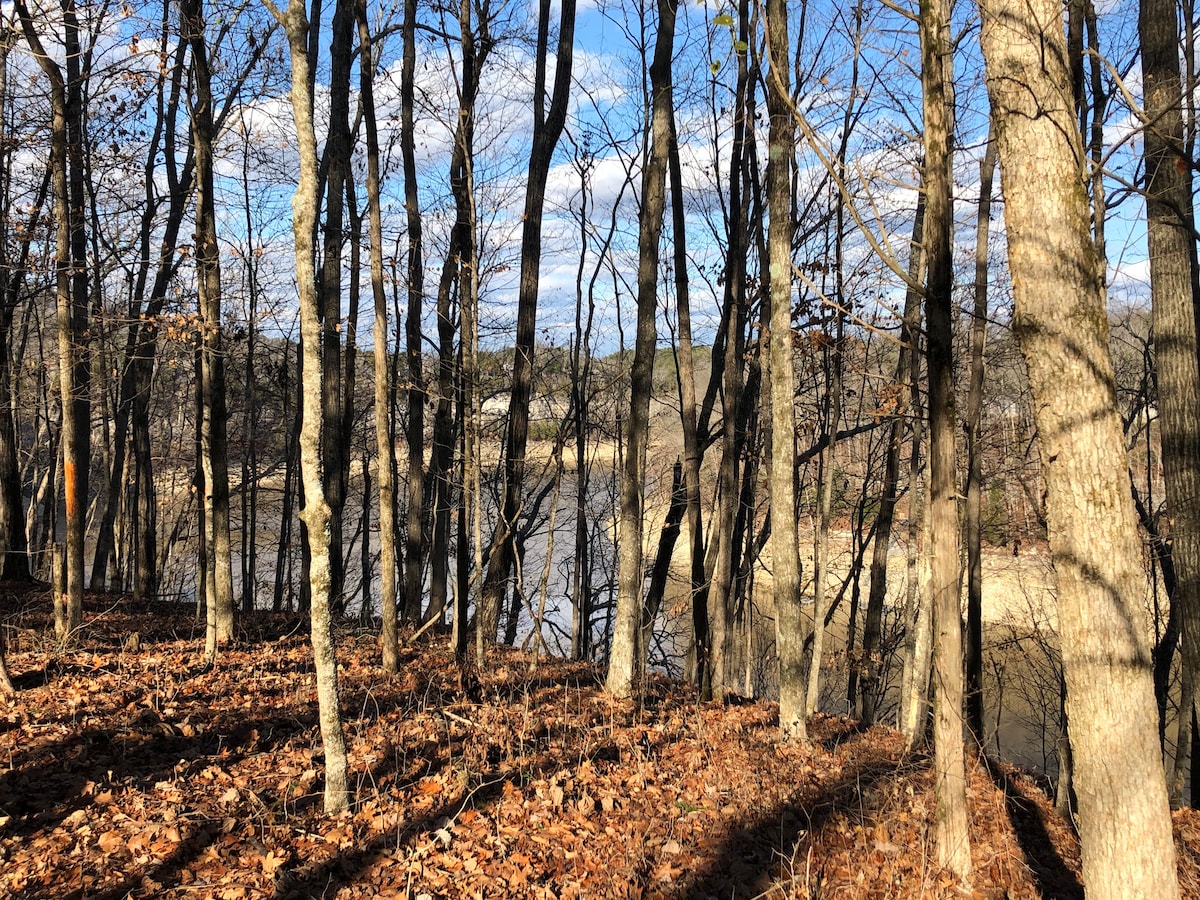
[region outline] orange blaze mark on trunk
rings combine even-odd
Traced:
[[[72,461],[64,461],[64,487],[66,514],[68,520],[76,515],[77,507],[76,484],[76,464]]]

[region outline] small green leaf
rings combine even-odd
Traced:
[[[718,61],[712,61],[709,67],[712,74],[714,75],[718,74],[721,68],[721,63]]]
[[[745,53],[748,49],[748,42],[740,40],[735,40],[732,45],[736,53]]]
[[[732,27],[734,25],[734,21],[731,15],[723,13],[714,18],[714,24],[720,26]]]

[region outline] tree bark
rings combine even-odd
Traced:
[[[390,372],[388,348],[388,314],[384,283],[380,189],[379,143],[374,101],[373,86],[376,61],[373,40],[369,29],[365,0],[358,0],[356,12],[360,50],[360,76],[367,151],[367,188],[370,252],[370,273],[374,310],[373,340],[374,378],[374,404],[379,512],[381,635],[383,671],[397,673],[399,665],[397,622],[398,612],[396,575],[394,455],[390,434]]]
[[[1145,113],[1148,123],[1143,132],[1148,249],[1163,472],[1170,527],[1169,538],[1177,585],[1170,603],[1179,604],[1182,615],[1182,665],[1190,670],[1193,683],[1200,670],[1200,369],[1197,362],[1197,330],[1193,293],[1193,240],[1191,167],[1184,148],[1177,12],[1174,0],[1141,0],[1139,21]],[[1187,754],[1180,753],[1170,791],[1180,797]],[[1181,731],[1190,726],[1190,710],[1180,708]]]
[[[62,423],[63,477],[66,517],[66,614],[62,638],[68,639],[82,623],[83,570],[90,443],[89,367],[86,350],[88,319],[88,271],[83,215],[84,203],[82,147],[82,87],[79,72],[79,32],[73,0],[63,0],[66,76],[42,45],[37,28],[24,1],[18,0],[16,7],[27,43],[47,78],[51,105],[51,165],[56,227],[55,262],[57,322]]]
[[[844,321],[841,312],[836,311],[836,333],[832,340],[832,346],[825,349],[826,393],[824,446],[820,454],[820,482],[818,492],[818,519],[813,562],[813,628],[805,707],[807,717],[818,712],[827,602],[829,534],[831,521],[838,424],[841,417],[842,389],[842,362],[841,347]],[[839,286],[842,278],[839,228],[837,262]],[[839,288],[838,301],[843,299]]]
[[[350,799],[345,742],[338,702],[337,659],[330,612],[330,511],[325,492],[320,449],[324,424],[322,401],[325,388],[322,367],[321,320],[315,280],[314,233],[318,200],[316,139],[313,122],[309,64],[307,54],[309,25],[303,0],[292,0],[283,12],[269,0],[263,0],[284,29],[289,43],[291,63],[291,102],[300,157],[299,180],[292,206],[302,352],[301,377],[304,385],[299,443],[304,500],[301,517],[306,526],[311,557],[309,569],[311,624],[318,697],[318,712],[326,770],[324,807],[327,814],[337,814],[348,808]]]
[[[342,352],[342,260],[345,237],[345,193],[349,172],[351,141],[349,118],[353,22],[353,0],[336,0],[331,24],[328,131],[321,165],[325,173],[325,219],[321,228],[322,252],[317,274],[318,301],[320,310],[323,377],[322,407],[325,420],[321,447],[325,495],[330,508],[330,535],[329,548],[331,613],[338,617],[344,610],[343,590],[345,575],[343,536],[343,514],[346,496],[346,475],[348,468],[348,437],[343,430],[344,408],[353,402],[343,383]],[[315,19],[310,24],[310,59],[315,57],[320,25]]]
[[[803,667],[804,624],[795,496],[795,429],[794,366],[791,323],[792,301],[792,214],[791,171],[796,149],[791,107],[787,7],[785,0],[767,0],[765,21],[768,62],[769,163],[766,172],[766,192],[769,215],[768,239],[770,326],[769,364],[770,370],[771,448],[769,483],[771,498],[771,554],[773,594],[776,614],[780,694],[780,729],[783,739],[807,741],[805,710],[807,690]]]
[[[746,429],[741,426],[747,304],[746,249],[749,243],[749,204],[744,196],[747,164],[748,124],[754,117],[754,85],[746,53],[738,53],[728,192],[728,241],[725,259],[725,286],[723,299],[721,347],[721,452],[717,475],[717,507],[709,551],[717,553],[712,560],[709,610],[711,619],[711,658],[710,693],[719,697],[734,680],[727,651],[730,640],[730,620],[739,549],[736,533],[739,509],[738,471],[746,441]],[[738,7],[738,39],[748,44],[749,26],[749,0],[740,0]]]
[[[630,380],[629,414],[626,424],[626,446],[620,480],[620,500],[618,542],[618,592],[605,690],[617,697],[631,697],[638,688],[646,651],[640,640],[644,588],[643,529],[645,457],[648,445],[649,409],[656,342],[657,283],[673,101],[671,65],[674,45],[677,0],[657,0],[658,24],[650,73],[651,97],[650,148],[642,179],[642,205],[639,216],[639,259],[637,277],[637,326]]]
[[[408,469],[406,559],[403,613],[407,619],[415,621],[421,617],[424,565],[424,412],[427,395],[424,373],[421,322],[423,313],[424,273],[422,218],[419,201],[417,168],[415,158],[415,134],[414,115],[417,8],[417,0],[405,0],[402,32],[401,91],[401,147],[407,228],[407,306],[405,328],[405,345],[408,376],[406,395],[408,418],[406,430]]]
[[[17,442],[17,428],[14,420],[12,386],[12,352],[10,338],[14,315],[29,266],[30,244],[39,224],[50,185],[51,173],[48,168],[19,238],[20,248],[15,259],[9,259],[6,240],[0,242],[0,267],[8,274],[3,278],[0,299],[0,552],[0,578],[7,581],[27,580],[31,577]],[[0,34],[0,110],[8,94],[8,55],[19,38],[16,30],[5,23]],[[9,141],[7,121],[0,121],[0,138]],[[12,164],[12,153],[6,154],[8,166]],[[7,239],[8,224],[3,228]]]
[[[954,372],[952,316],[953,312],[952,205],[953,66],[949,0],[922,0],[920,19],[924,121],[927,275],[925,297],[930,430],[930,494],[929,501],[931,586],[934,628],[934,761],[936,801],[935,830],[939,863],[965,880],[971,869],[963,732],[963,658],[959,585],[959,528],[957,502]]]
[[[1157,746],[1148,618],[1142,602],[1144,575],[1121,426],[1116,410],[1107,318],[1089,225],[1083,143],[1073,120],[1060,3],[1049,0],[981,0],[982,40],[1006,204],[1005,217],[1015,304],[1014,329],[1027,365],[1046,480],[1049,541],[1058,581],[1058,611],[1079,816],[1084,881],[1090,898],[1173,898],[1179,896],[1166,785]]]
[[[221,331],[221,278],[214,192],[213,147],[215,132],[203,0],[184,0],[181,9],[181,26],[192,53],[194,96],[191,112],[196,165],[195,253],[201,333],[201,455],[204,472],[204,496],[208,571],[212,577],[208,587],[208,626],[206,632],[205,657],[210,662],[214,662],[218,648],[233,639],[234,607],[230,534],[225,357]]]

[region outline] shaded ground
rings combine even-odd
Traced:
[[[243,624],[242,642],[209,671],[200,662],[202,635],[187,609],[138,607],[116,598],[90,597],[78,649],[60,654],[47,639],[49,596],[38,592],[0,597],[18,697],[0,701],[0,897],[75,898],[656,897],[1080,897],[1077,841],[1034,782],[1008,767],[974,767],[970,785],[974,874],[968,889],[937,868],[930,838],[933,804],[927,759],[903,757],[900,736],[882,727],[860,732],[845,720],[820,716],[812,725],[813,746],[796,748],[776,742],[776,708],[768,703],[729,707],[699,704],[686,686],[652,681],[641,710],[605,698],[590,666],[550,661],[531,672],[527,656],[498,650],[482,674],[483,703],[462,697],[444,641],[423,640],[404,649],[402,675],[389,679],[379,670],[374,638],[346,632],[341,639],[343,711],[359,798],[351,815],[329,820],[320,814],[321,768],[314,681],[304,630],[296,619],[262,616]],[[1200,816],[1175,814],[1185,894],[1199,899]]]

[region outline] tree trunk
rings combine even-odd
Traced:
[[[421,323],[423,312],[424,272],[422,219],[419,202],[418,177],[415,156],[414,97],[416,49],[417,0],[405,0],[402,35],[403,47],[401,69],[401,145],[408,238],[407,271],[408,276],[405,342],[408,377],[406,393],[408,417],[406,432],[408,455],[408,491],[405,583],[403,615],[414,622],[421,617],[424,565],[424,408],[427,397],[424,374]]]
[[[805,708],[807,717],[818,711],[827,601],[829,533],[831,520],[838,424],[841,418],[842,388],[842,369],[841,346],[844,320],[841,311],[836,311],[836,333],[831,347],[825,349],[826,390],[824,447],[821,452],[817,532],[815,537],[813,575],[813,621],[812,644],[807,684]],[[839,227],[837,261],[839,286],[842,281]],[[838,303],[843,302],[842,291],[838,287]]]
[[[12,388],[12,352],[10,340],[14,314],[20,298],[20,290],[29,269],[30,244],[40,222],[45,201],[49,191],[51,173],[48,169],[23,227],[16,225],[20,247],[16,260],[8,258],[7,240],[0,241],[0,267],[9,273],[2,280],[3,294],[0,298],[0,549],[3,553],[0,563],[0,577],[7,581],[27,580],[31,577],[18,452],[16,423],[14,419]],[[0,110],[8,94],[8,56],[19,37],[15,29],[5,25],[0,36]],[[0,119],[0,139],[10,141],[6,122]],[[6,239],[10,227],[6,224],[4,228]],[[0,658],[4,648],[0,643]],[[6,680],[6,673],[0,674]]]
[[[933,649],[935,786],[937,804],[935,830],[939,862],[965,880],[970,868],[963,729],[963,659],[959,589],[959,538],[955,438],[956,431],[952,316],[953,312],[952,203],[953,67],[949,0],[923,0],[920,19],[924,121],[927,273],[925,306],[926,310],[930,432],[930,487],[929,506],[931,587],[935,641]]]
[[[753,85],[746,54],[737,54],[737,74],[729,177],[728,228],[722,319],[721,354],[721,452],[717,475],[717,507],[709,549],[718,553],[712,560],[709,610],[712,619],[710,693],[720,697],[735,679],[727,654],[730,637],[729,624],[739,548],[735,533],[739,509],[738,470],[747,435],[739,421],[742,414],[747,292],[746,259],[749,220],[744,190],[746,178],[747,126],[754,116]],[[749,0],[740,0],[738,7],[738,40],[749,43]],[[749,616],[742,617],[748,628]]]
[[[982,523],[982,450],[980,445],[984,373],[984,352],[987,333],[988,299],[988,253],[993,181],[996,159],[994,136],[989,133],[987,148],[980,164],[980,191],[976,230],[974,305],[971,333],[970,381],[965,428],[967,443],[967,475],[965,521],[965,537],[967,545],[967,585],[968,591],[965,674],[966,684],[967,721],[977,752],[982,753],[986,739],[984,719],[982,634],[982,578],[981,565]]]
[[[341,308],[343,291],[342,280],[342,259],[345,236],[345,194],[350,162],[351,140],[349,119],[350,99],[350,72],[353,49],[353,0],[336,0],[331,27],[328,130],[322,163],[325,174],[325,220],[322,227],[322,253],[317,275],[318,304],[320,308],[323,379],[322,407],[325,422],[321,447],[326,498],[330,509],[330,532],[329,549],[331,614],[339,617],[344,611],[343,589],[345,576],[343,537],[343,513],[346,499],[347,437],[343,432],[344,407],[353,401],[343,386]],[[320,25],[315,19],[311,24],[309,55],[314,58]]]
[[[791,322],[792,300],[792,212],[791,173],[795,150],[794,126],[791,108],[787,8],[785,0],[767,0],[765,21],[768,62],[769,162],[766,173],[766,191],[769,214],[768,249],[769,254],[771,455],[769,481],[771,500],[771,548],[772,580],[776,614],[780,694],[780,728],[783,739],[807,741],[805,709],[807,691],[803,668],[803,617],[795,494],[795,418],[793,346]]]
[[[313,239],[318,204],[316,139],[312,115],[312,95],[307,51],[309,25],[303,0],[291,0],[285,12],[265,1],[288,35],[291,61],[291,102],[300,156],[299,182],[293,201],[293,223],[302,351],[300,372],[304,387],[299,443],[304,500],[301,516],[307,530],[311,559],[309,567],[312,640],[317,682],[318,714],[326,767],[324,807],[327,814],[337,814],[348,808],[350,799],[346,750],[339,707],[336,651],[331,621],[330,514],[322,471],[321,443],[324,424],[322,401],[325,387],[321,363],[321,320],[315,281],[315,257]]]
[[[215,658],[218,647],[232,640],[234,623],[231,544],[230,540],[225,355],[221,332],[221,280],[214,194],[213,143],[215,136],[203,0],[185,0],[181,8],[181,28],[192,52],[194,95],[191,112],[193,144],[196,156],[196,230],[194,238],[201,334],[201,433],[208,570],[213,578],[209,586],[209,608],[205,655],[210,664]]]
[[[522,227],[521,259],[513,368],[504,455],[504,483],[502,501],[482,589],[478,614],[479,633],[487,641],[494,641],[502,602],[514,565],[520,567],[515,540],[525,477],[525,457],[528,432],[542,240],[542,224],[547,178],[553,154],[565,124],[571,80],[575,10],[575,0],[562,0],[553,87],[548,111],[545,106],[551,0],[540,0],[534,83],[534,110],[531,155],[528,168]]]
[[[919,370],[917,347],[922,297],[913,285],[920,283],[924,262],[925,191],[921,190],[918,196],[909,248],[908,272],[909,280],[899,337],[900,345],[894,385],[894,411],[888,434],[881,498],[874,531],[868,600],[864,623],[860,665],[851,667],[851,683],[857,696],[860,719],[864,726],[874,725],[877,716],[882,665],[882,622],[888,587],[888,562],[896,506],[899,495],[900,460],[903,447],[906,414],[910,411],[909,399]],[[909,491],[910,517],[917,504],[916,491]],[[914,440],[919,447],[919,428],[914,428]],[[855,673],[861,673],[859,684],[854,685]]]
[[[380,187],[379,143],[373,92],[375,53],[364,0],[359,0],[356,7],[360,53],[360,75],[367,150],[367,188],[370,252],[370,272],[374,310],[373,342],[374,346],[374,407],[377,457],[376,476],[379,497],[380,591],[382,664],[385,672],[397,672],[399,665],[397,625],[398,610],[396,577],[394,453],[390,435],[390,373],[388,347],[388,315],[384,284]]]
[[[656,341],[657,284],[673,102],[672,63],[677,8],[674,0],[657,0],[658,26],[650,72],[651,110],[649,155],[643,171],[642,204],[639,216],[639,257],[637,277],[637,326],[630,380],[630,396],[624,460],[621,473],[618,542],[618,592],[606,683],[607,692],[619,698],[631,697],[638,689],[646,652],[640,641],[644,587],[643,528],[645,455],[648,447],[649,410]]]
[[[79,74],[79,33],[73,0],[64,0],[64,45],[68,76],[45,50],[24,0],[15,3],[25,38],[48,80],[51,108],[51,163],[56,229],[55,269],[60,391],[62,400],[63,477],[66,514],[66,611],[64,640],[70,637],[82,623],[83,572],[90,441],[89,367],[86,350],[88,319],[88,269],[83,218],[84,202],[82,144],[82,86]]]
[[[1176,577],[1176,591],[1170,603],[1179,604],[1182,614],[1182,665],[1190,670],[1193,682],[1200,671],[1200,369],[1197,362],[1197,331],[1193,292],[1192,254],[1194,250],[1191,172],[1183,141],[1177,12],[1174,0],[1141,0],[1139,23],[1145,112],[1149,123],[1143,130],[1148,249],[1163,472],[1170,528],[1171,555]],[[1181,730],[1190,722],[1190,711],[1180,708]],[[1176,779],[1172,791],[1178,796],[1182,791],[1181,779]],[[1176,759],[1176,773],[1184,771],[1180,760]]]
[[[1157,746],[1148,618],[1142,603],[1144,575],[1121,426],[1116,412],[1106,310],[1101,295],[1084,180],[1084,150],[1073,120],[1060,4],[1051,0],[984,0],[980,4],[987,83],[996,126],[1015,305],[1014,329],[1027,365],[1046,480],[1049,540],[1058,581],[1058,610],[1082,848],[1083,878],[1090,898],[1171,898],[1179,896],[1166,785]]]
[[[686,503],[690,568],[691,609],[693,632],[694,678],[702,693],[711,693],[711,651],[704,535],[701,505],[700,470],[704,452],[699,435],[691,315],[687,267],[688,263],[683,185],[674,113],[671,109],[670,126],[671,151],[668,156],[671,195],[673,264],[679,345],[677,369],[683,439],[683,484]]]

